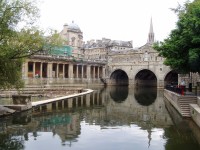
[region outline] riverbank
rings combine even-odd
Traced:
[[[164,96],[177,111],[183,117],[191,118],[198,126],[200,129],[200,97],[187,95],[181,95],[175,92],[173,92],[169,90],[165,89],[164,92]]]

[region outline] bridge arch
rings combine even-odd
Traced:
[[[172,70],[168,72],[167,72],[164,77],[164,86],[171,84],[176,85],[178,85],[178,75],[177,71],[173,70]]]
[[[128,76],[126,72],[120,69],[118,69],[113,72],[112,73],[110,77],[110,78],[112,85],[127,85],[125,86],[129,85],[129,80]]]
[[[147,87],[148,86],[152,86],[156,87],[157,85],[157,78],[155,74],[155,73],[148,69],[144,69],[140,70],[136,73],[135,78],[135,85],[138,86],[143,86]]]

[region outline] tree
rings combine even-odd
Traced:
[[[179,5],[178,8],[172,10],[178,15],[178,18],[177,25],[176,29],[172,30],[168,38],[167,38],[162,42],[158,42],[154,44],[154,48],[159,52],[159,54],[165,58],[164,64],[165,64],[178,71],[181,73],[196,72],[200,72],[200,18],[200,0],[195,0],[192,2],[186,2],[183,7]]]
[[[44,50],[44,45],[48,45],[48,48],[55,45],[61,44],[62,42],[59,37],[57,32],[52,32],[51,29],[51,33],[48,37],[44,37],[45,33],[37,27],[34,23],[39,17],[39,10],[37,7],[37,3],[33,0],[34,1],[28,0],[0,0],[0,89],[2,88],[6,89],[7,88],[19,88],[23,86],[23,83],[21,78],[21,74],[22,64],[24,59],[34,54]]]

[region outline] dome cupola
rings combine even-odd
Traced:
[[[73,22],[75,21],[72,21],[72,23],[68,25],[68,30],[76,31],[77,32],[81,32],[81,31],[78,25]]]

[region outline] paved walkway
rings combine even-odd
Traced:
[[[44,100],[33,102],[32,103],[32,107],[35,107],[36,106],[45,104],[61,100],[75,97],[91,93],[92,92],[94,91],[90,89],[85,89],[83,90],[84,92],[73,94],[66,96],[59,97],[50,99]],[[0,117],[3,116],[10,115],[16,112],[17,111],[12,109],[2,106],[4,105],[0,105]]]
[[[85,89],[84,88],[85,92],[74,94],[66,96],[54,98],[52,99],[43,100],[34,102],[32,102],[32,106],[34,107],[40,105],[49,103],[61,100],[75,97],[83,95],[88,94],[94,91],[90,89]]]
[[[1,105],[0,106],[0,116],[9,115],[15,112],[15,110],[5,107]]]

